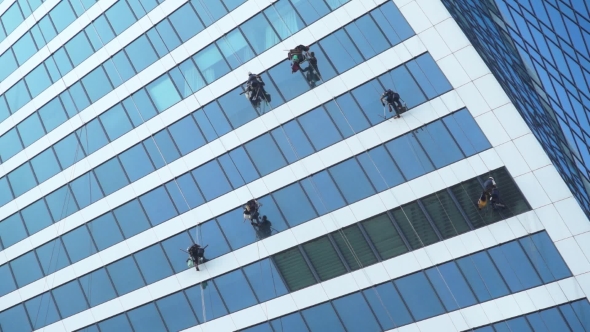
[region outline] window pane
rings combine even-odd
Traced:
[[[9,309],[5,311],[0,314],[0,325],[4,329],[8,331],[15,332],[27,332],[32,330],[28,319],[27,314],[23,305],[19,305]]]
[[[382,330],[360,291],[333,301],[334,308],[335,308],[348,332],[355,332],[382,331]]]
[[[325,170],[315,174],[310,178],[303,179],[300,183],[301,183],[311,201],[320,215],[336,210],[346,205],[346,203],[343,198],[327,170]]]
[[[161,112],[167,109],[181,100],[181,98],[170,78],[169,75],[163,75],[148,85],[146,89],[153,101],[158,111]]]
[[[462,215],[448,193],[445,191],[440,191],[421,200],[426,210],[444,239],[446,239],[461,234],[470,230],[470,229]]]
[[[352,136],[355,133],[362,131],[370,126],[369,122],[350,93],[348,93],[341,96],[337,97],[335,102],[333,101],[324,104],[324,106],[340,130],[341,133],[346,137]]]
[[[24,255],[17,258],[13,260],[9,263],[14,275],[17,284],[19,288],[24,286],[42,277],[43,275],[40,267],[34,252],[30,251]]]
[[[144,281],[132,256],[128,256],[128,257],[113,263],[106,266],[108,272],[119,296],[121,296],[137,289],[145,285]]]
[[[398,208],[394,209],[392,213],[398,224],[412,248],[417,249],[434,243],[439,241],[437,234],[434,231],[430,223],[422,211],[417,202],[414,202]]]
[[[228,313],[214,284],[210,280],[186,290],[185,293],[191,304],[194,312],[200,322],[204,322],[202,302],[202,297],[208,300],[204,302],[207,321],[226,315]]]
[[[490,299],[497,298],[508,294],[509,290],[502,277],[487,253],[485,252],[481,252],[458,260],[457,263],[480,302],[484,302]]]
[[[475,304],[477,302],[467,283],[454,262],[450,262],[439,266],[431,268],[425,271],[428,277],[443,303],[447,311],[451,311],[469,306]]]
[[[32,188],[36,186],[36,180],[33,174],[33,172],[29,163],[25,163],[13,171],[8,174],[8,179],[14,192],[15,198],[23,194]]]
[[[202,245],[210,245],[206,250],[206,256],[209,260],[220,256],[229,252],[230,248],[224,236],[219,228],[218,224],[213,220],[209,221],[204,223],[199,226],[199,239],[195,239],[196,235],[196,231],[191,229],[190,234],[193,238],[193,242],[194,241]]]
[[[345,274],[347,271],[327,236],[325,236],[304,244],[303,247],[313,266],[318,274],[321,281],[325,281],[338,276]]]
[[[358,64],[364,62],[363,58],[344,29],[340,29],[319,41],[319,43],[326,53],[338,72],[342,73]]]
[[[241,270],[236,270],[236,271],[223,275],[214,279],[216,285],[224,301],[228,308],[230,313],[246,308],[257,303],[257,301]]]
[[[229,154],[224,154],[217,158],[222,168],[226,175],[229,179],[233,188],[238,188],[244,185],[245,183],[240,174],[237,167],[241,167],[242,165],[236,162],[231,158]],[[249,162],[248,160],[248,164],[252,164]]]
[[[315,151],[297,120],[293,120],[271,131],[272,136],[283,153],[288,162],[292,163],[314,153]]]
[[[169,276],[173,274],[173,272],[163,251],[159,244],[155,244],[134,254],[135,258],[147,284],[150,284]]]
[[[17,126],[20,136],[25,147],[30,145],[45,134],[45,131],[37,114],[38,113],[34,113],[19,124]]]
[[[401,170],[404,176],[408,181],[422,175],[426,174],[434,169],[428,158],[420,146],[415,137],[410,133],[396,139],[385,144],[390,153]],[[409,150],[412,153],[408,153]]]
[[[54,301],[50,293],[47,292],[43,294],[25,302],[25,306],[27,310],[30,320],[33,324],[34,329],[38,329],[42,327],[53,323],[61,319],[58,312]],[[42,315],[39,313],[45,313]]]
[[[335,143],[342,139],[340,134],[331,119],[322,107],[320,107],[299,117],[298,121],[314,146],[316,151],[318,151]]]
[[[345,29],[350,35],[353,41],[362,53],[366,60],[384,51],[390,47],[390,45],[384,34],[375,23],[370,15],[363,15],[353,23],[346,26]],[[391,34],[391,30],[386,32]]]
[[[293,227],[311,219],[317,216],[314,209],[298,183],[294,183],[275,192],[272,195],[290,226]]]
[[[165,331],[166,329],[162,320],[157,310],[156,306],[152,303],[140,307],[132,310],[128,312],[128,316],[131,323],[133,327],[136,331]]]
[[[103,190],[105,195],[109,195],[114,192],[126,186],[129,182],[117,158],[114,158],[110,160],[97,167],[94,171]]]
[[[581,324],[572,308],[569,304],[566,304],[559,307],[559,310],[564,317],[568,324],[572,330],[572,331],[576,332],[581,331],[579,332],[585,331],[584,327]]]
[[[300,313],[296,311],[295,313],[275,319],[275,320],[270,321],[271,326],[273,327],[275,331],[286,332],[304,332],[309,331]]]
[[[333,238],[341,253],[351,269],[354,270],[360,269],[377,262],[377,258],[375,256],[357,225],[353,225],[332,234]]]
[[[121,314],[121,315],[113,317],[98,324],[101,331],[112,331],[131,332],[133,331],[129,322],[125,314]]]
[[[102,67],[98,67],[83,78],[81,81],[89,97],[91,102],[95,102],[104,96],[113,89],[113,88],[103,68]]]
[[[116,139],[133,129],[133,126],[128,118],[125,110],[120,103],[118,104],[106,112],[100,115],[100,121],[103,125],[110,140],[112,141]]]
[[[73,264],[97,252],[89,233],[86,227],[86,225],[82,225],[74,230],[62,236],[63,243],[67,251],[69,257]]]
[[[412,322],[413,319],[397,291],[391,282],[389,282],[372,288],[364,290],[363,292],[369,303],[374,313],[385,330],[405,325]]]
[[[470,146],[474,147],[475,151],[480,152],[492,147],[489,142],[467,109],[462,110],[454,113],[449,117],[445,118],[445,123],[451,123],[456,122],[456,126],[449,128],[458,142],[462,140],[462,136],[466,136],[466,141],[464,138],[462,141]]]
[[[233,250],[240,248],[256,241],[256,233],[253,227],[249,227],[245,229],[242,227],[236,227],[236,222],[243,221],[243,209],[240,207],[218,217],[217,220],[224,234]]]
[[[540,311],[539,313],[543,321],[546,325],[548,330],[553,331],[566,331],[570,330],[567,323],[565,321],[557,308],[551,308],[551,309]]]
[[[4,178],[0,178],[0,205],[3,205],[7,203],[13,199],[13,196],[8,183],[7,177],[2,177]]]
[[[10,269],[8,264],[7,264],[0,266],[0,277],[2,281],[2,283],[0,283],[0,296],[3,296],[17,289],[16,284],[14,280]],[[2,326],[1,323],[0,326]]]
[[[179,35],[183,43],[194,36],[203,29],[203,26],[190,3],[187,3],[168,17],[171,23],[174,27],[176,31]]]
[[[476,179],[472,179],[451,187],[451,191],[456,198],[462,210],[464,211],[471,222],[476,229],[487,225],[494,221],[490,217],[482,215],[475,204],[474,197],[480,197],[482,190],[482,186]]]
[[[0,222],[0,243],[3,248],[7,248],[20,241],[27,237],[27,233],[20,215],[17,213],[11,216]]]
[[[233,128],[237,128],[249,122],[258,116],[256,110],[252,107],[251,103],[246,102],[244,96],[239,94],[244,90],[240,87],[231,91],[218,99],[218,101]]]
[[[180,331],[198,324],[196,317],[192,311],[190,306],[183,292],[177,293],[158,300],[155,302],[169,331]]]
[[[207,163],[192,171],[192,173],[198,185],[206,199],[208,201],[212,200],[228,192],[232,189],[228,181],[216,160],[212,160],[211,162]]]
[[[382,214],[361,222],[376,249],[383,260],[391,258],[402,254],[408,251],[398,232],[389,218],[386,214]]]
[[[74,180],[74,181],[70,183],[70,187],[78,204],[81,209],[97,201],[103,197],[102,193],[99,186],[95,176],[92,172],[88,172]]]
[[[195,150],[205,144],[205,141],[200,132],[192,116],[190,115],[169,126],[168,129],[173,139],[180,151],[181,155],[186,155],[194,150]]]
[[[117,296],[114,288],[104,268],[101,268],[79,278],[80,284],[91,306],[95,306],[110,300]]]
[[[557,280],[571,276],[571,273],[568,268],[558,251],[546,232],[540,232],[542,233],[535,234],[531,236],[532,241],[534,242],[535,248],[539,253],[543,260],[550,270],[556,280]]]
[[[278,269],[291,292],[294,292],[300,289],[307,287],[316,283],[316,281],[312,273],[300,252],[299,251],[298,247],[296,247],[275,255],[273,257]]]
[[[394,281],[395,285],[412,313],[414,318],[418,321],[444,313],[444,310],[436,294],[423,273],[420,272]]]
[[[22,150],[23,148],[16,129],[12,129],[3,135],[0,139],[0,156],[3,162],[5,162],[13,156]]]
[[[405,66],[401,66],[379,77],[379,79],[385,87],[394,90],[399,94],[401,99],[405,102],[408,109],[410,109],[426,101],[426,97],[410,73]]]
[[[303,74],[299,73],[295,73],[287,76],[285,72],[289,66],[289,61],[286,60],[281,63],[268,70],[268,74],[275,83],[286,101],[291,100],[309,90],[309,86]],[[318,68],[322,68],[320,64],[318,64]],[[256,34],[260,34],[259,30]],[[262,38],[255,38],[259,40]]]
[[[379,192],[389,188],[391,188],[404,182],[404,180],[399,170],[386,150],[383,145],[357,156],[357,160],[361,165],[363,169],[367,174],[373,185]]]
[[[502,257],[508,261],[509,265],[504,267],[508,268],[509,267],[516,275],[525,289],[534,287],[543,283],[526,255],[517,241],[512,241],[501,246],[497,249],[501,249],[502,254],[498,251],[495,251],[496,255],[492,255],[494,261],[499,255],[504,255]],[[504,270],[500,268],[501,271],[504,275]]]
[[[302,311],[302,314],[307,323],[307,324],[312,332],[330,331],[340,331],[344,332],[345,330],[340,321],[331,304],[328,302]]]
[[[194,208],[204,203],[205,201],[193,178],[193,176],[189,173],[188,173],[176,179],[181,192],[188,202],[190,208]]]
[[[360,200],[375,194],[375,191],[370,182],[356,160],[353,158],[331,167],[329,171],[341,192],[349,204]]]
[[[415,60],[423,73],[428,73],[428,79],[430,83],[434,86],[434,88],[439,95],[449,91],[452,87],[430,54],[426,53]]]
[[[69,263],[67,255],[59,237],[39,247],[35,250],[42,268],[45,274],[48,275],[57,271],[69,265]]]
[[[77,280],[75,280],[70,282],[51,291],[54,297],[62,318],[65,318],[71,316],[88,308],[86,300],[79,285]]]
[[[178,213],[171,200],[169,195],[164,187],[160,187],[146,194],[142,195],[139,199],[152,225],[155,226],[179,214]]]
[[[237,68],[242,64],[255,57],[254,51],[253,51],[239,29],[234,29],[225,36],[220,39],[217,43],[219,48],[233,69]]]
[[[154,171],[154,167],[143,145],[140,143],[119,155],[121,163],[131,182],[133,182]]]
[[[230,69],[223,56],[214,43],[210,45],[196,54],[193,58],[194,61],[198,67],[203,77],[206,81],[209,84],[221,77],[230,71]]]
[[[436,168],[441,168],[459,160],[463,158],[463,155],[455,142],[443,124],[439,121],[436,121],[414,132],[421,144],[434,164]]]
[[[104,215],[95,219],[88,224],[88,227],[97,246],[99,250],[107,249],[106,248],[123,240],[123,236],[119,228],[116,223],[114,218],[110,212]]]
[[[52,149],[47,149],[40,154],[35,157],[31,160],[31,164],[39,183],[42,183],[53,176],[61,171],[61,169],[59,165],[56,157]]]
[[[21,212],[23,219],[28,231],[31,235],[48,226],[52,224],[53,222],[44,201],[40,200],[24,208]]]
[[[267,20],[264,15],[260,13],[240,26],[242,31],[254,49],[257,54],[260,54],[269,48],[277,44],[280,40]],[[260,38],[260,36],[265,36],[264,38]]]
[[[286,294],[287,290],[271,259],[268,258],[242,268],[258,299],[261,303]]]
[[[82,148],[79,144],[77,139],[75,135],[68,135],[68,136],[54,145],[54,150],[63,169],[67,168],[76,162],[86,157]]]
[[[582,301],[573,302],[571,305],[582,325],[587,329],[590,327],[590,306],[589,302],[585,300],[580,300]]]
[[[267,175],[287,165],[285,160],[271,136],[266,134],[252,141],[248,142],[244,146],[249,155],[257,168],[262,177]]]

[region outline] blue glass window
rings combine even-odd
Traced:
[[[22,150],[23,148],[16,129],[14,128],[4,134],[0,139],[0,156],[3,162],[5,162],[10,158]]]
[[[78,204],[79,208],[83,208],[97,201],[103,197],[102,193],[99,186],[93,173],[89,172],[79,177],[70,183],[70,187]]]
[[[255,57],[254,52],[242,34],[239,29],[234,29],[216,43],[232,68],[233,69],[237,68],[244,63]]]
[[[351,68],[364,61],[363,57],[359,52],[348,35],[343,29],[340,29],[323,39],[319,43],[339,73],[342,73]]]
[[[66,318],[82,311],[88,308],[87,302],[78,282],[78,280],[74,280],[64,285],[54,289],[51,291],[56,303],[62,318]]]
[[[258,116],[257,113],[250,103],[246,102],[244,96],[239,94],[244,90],[240,87],[231,91],[218,99],[218,101],[233,128],[237,128],[249,122]]]
[[[148,91],[149,95],[152,99],[157,110],[161,112],[167,109],[181,100],[181,98],[172,81],[169,75],[165,74],[146,86],[146,90]]]
[[[106,267],[117,292],[119,296],[121,296],[139,288],[145,285],[144,281],[132,256],[129,256],[111,264]]]
[[[320,215],[333,211],[346,205],[346,203],[327,170],[325,170],[315,174],[310,178],[305,179],[300,182],[314,206]]]
[[[72,263],[75,263],[97,252],[93,242],[87,229],[86,225],[82,225],[74,230],[62,236],[63,243],[67,251],[69,257]]]
[[[357,159],[370,179],[374,187],[379,191],[394,187],[404,181],[403,177],[384,146],[379,146],[367,152],[357,156]]]
[[[539,285],[542,283],[536,271],[533,267],[530,261],[522,249],[518,242],[510,242],[498,247],[492,248],[489,251],[493,259],[510,287],[514,291],[515,284],[519,286],[520,290],[534,287]],[[513,275],[514,277],[508,279],[507,275]]]
[[[101,268],[79,278],[80,284],[91,306],[95,306],[110,300],[117,296],[114,288],[105,269]]]
[[[240,28],[258,55],[280,42],[280,40],[273,28],[262,13],[260,13],[241,25]],[[265,36],[262,39],[261,36]]]
[[[385,144],[390,153],[393,157],[396,163],[400,168],[403,174],[408,181],[431,171],[434,169],[429,159],[420,146],[414,135],[409,133]]]
[[[40,154],[35,157],[31,160],[31,164],[39,183],[42,183],[54,175],[60,172],[61,170],[56,157],[52,149],[47,149]]]
[[[228,181],[216,160],[212,160],[211,162],[207,163],[192,171],[192,173],[198,185],[206,199],[208,201],[212,200],[228,192],[232,189]]]
[[[180,292],[158,300],[155,302],[161,314],[165,324],[169,331],[180,331],[198,324],[195,315],[192,310],[184,293]]]
[[[2,281],[2,283],[0,283],[0,296],[3,296],[17,289],[16,284],[13,278],[8,264],[7,264],[0,266],[0,278]],[[0,324],[1,327],[3,325],[1,324]]]
[[[133,182],[154,171],[155,170],[150,159],[144,147],[141,143],[134,146],[128,150],[119,155],[121,163],[131,182]]]
[[[290,226],[293,227],[316,217],[316,212],[298,183],[295,183],[272,193],[273,198],[276,200],[277,204],[287,220]]]
[[[190,208],[194,208],[204,203],[205,201],[192,176],[190,173],[188,173],[176,179],[176,181],[184,197],[187,201],[190,207]]]
[[[23,218],[28,231],[31,235],[48,226],[52,224],[52,220],[44,200],[39,200],[20,211]]]
[[[115,220],[111,213],[108,213],[95,219],[88,223],[88,228],[97,247],[99,251],[107,248],[114,244],[118,243],[124,239],[118,226],[117,225]]]
[[[74,135],[69,135],[57,143],[53,147],[62,168],[63,169],[67,168],[76,162],[84,158],[85,156],[84,152],[78,141],[77,137]]]
[[[441,121],[436,121],[414,132],[415,135],[423,147],[434,164],[436,168],[441,168],[457,161],[464,157],[456,143],[444,126]]]
[[[451,311],[469,306],[475,304],[477,302],[467,283],[454,262],[450,262],[445,264],[426,270],[426,274],[437,292],[447,311]]]
[[[457,260],[457,264],[460,268],[471,287],[471,288],[480,302],[484,302],[494,298],[498,298],[508,294],[509,290],[504,282],[502,277],[496,268],[494,264],[486,252],[480,252]]]
[[[155,244],[133,255],[134,256],[144,277],[147,284],[150,284],[169,276],[173,274],[172,268],[169,266],[168,260],[159,244]]]
[[[535,248],[539,253],[545,263],[546,264],[556,280],[562,279],[571,276],[571,273],[568,268],[558,251],[546,232],[543,232],[532,235],[531,238],[535,246]]]
[[[35,251],[37,254],[40,264],[46,276],[57,271],[70,264],[65,250],[59,237],[37,248]]]
[[[133,129],[133,125],[131,124],[129,119],[126,114],[125,109],[119,104],[110,109],[106,112],[100,115],[100,121],[103,125],[110,140],[112,141],[116,139]]]
[[[241,165],[233,161],[229,154],[225,154],[217,158],[224,172],[230,181],[233,188],[238,188],[245,184],[244,180],[242,178],[237,166],[241,166]]]
[[[202,245],[208,245],[207,249],[205,254],[208,259],[212,259],[220,256],[229,252],[230,248],[223,235],[218,225],[215,220],[211,220],[204,223],[199,226],[198,230],[191,230],[190,234],[193,239],[193,241]],[[196,239],[196,234],[199,234],[200,238]]]
[[[168,129],[177,146],[180,151],[180,155],[186,155],[189,153],[205,144],[205,141],[200,132],[193,118],[190,115],[169,126]]]
[[[111,331],[130,332],[134,332],[125,314],[119,315],[101,322],[98,325],[101,331]]]
[[[117,158],[114,158],[95,168],[94,171],[103,190],[105,195],[107,196],[129,184],[129,182],[124,172],[124,171]]]
[[[32,251],[15,259],[10,262],[10,266],[12,270],[17,284],[19,288],[24,286],[36,280],[40,279],[43,275],[43,273],[35,255]]]
[[[134,41],[125,48],[126,53],[128,54],[130,60],[134,67],[136,72],[139,73],[157,60],[158,58],[149,41],[145,35],[144,35]]]
[[[370,182],[359,165],[357,161],[353,158],[331,167],[329,172],[348,203],[352,203],[375,194],[375,191]]]
[[[381,331],[381,328],[374,316],[371,309],[360,292],[352,294],[333,301],[333,304],[347,331],[352,332],[356,331],[360,332],[371,331]]]
[[[129,238],[151,227],[149,222],[138,200],[133,200],[126,204],[121,206],[113,211],[116,218],[125,238]]]
[[[302,314],[307,324],[311,331],[332,331],[336,332],[338,331],[345,332],[345,330],[331,304],[332,303],[325,303],[302,311]]]
[[[422,73],[428,73],[427,77],[429,82],[434,88],[437,94],[440,95],[452,89],[450,84],[434,60],[430,54],[426,53],[415,60],[418,65]]]
[[[54,221],[58,221],[70,215],[79,210],[69,188],[66,186],[64,186],[45,197],[46,203],[49,208],[52,215]]]
[[[45,131],[37,114],[38,113],[34,113],[17,125],[17,128],[25,148],[36,141],[45,134]]]
[[[19,167],[8,174],[8,178],[14,193],[15,197],[17,197],[23,194],[32,188],[36,186],[36,180],[30,165],[29,163],[25,163]]]
[[[299,117],[298,121],[309,138],[315,149],[315,151],[319,151],[341,140],[342,138],[340,134],[328,115],[322,107],[319,107]]]
[[[133,327],[136,331],[165,331],[166,329],[162,320],[157,310],[156,306],[152,303],[148,304],[132,310],[128,312],[128,316],[131,323]]]
[[[193,241],[186,231],[181,233],[176,235],[161,242],[163,248],[175,273],[183,271],[187,269],[186,261],[187,255],[178,249],[183,249],[189,247]]]
[[[287,290],[271,259],[268,258],[242,268],[258,299],[261,303],[286,294]]]
[[[145,211],[149,218],[153,226],[157,225],[177,215],[178,214],[165,188],[163,187],[158,187],[158,188],[150,192],[143,195],[139,198]]]
[[[4,249],[26,238],[27,234],[26,230],[19,214],[17,213],[7,218],[0,223],[0,243]]]
[[[232,130],[232,129],[224,113],[216,102],[212,102],[207,105],[203,108],[204,114],[199,114],[202,112],[196,112],[195,115],[199,124],[206,122],[210,122],[214,129],[215,135],[212,133],[209,134],[209,141],[223,135],[228,132]],[[203,119],[199,123],[199,118]]]
[[[310,8],[310,10],[300,10],[300,14],[307,25],[309,25],[330,12],[330,10],[324,1],[304,0],[291,0],[295,8]]]
[[[292,163],[314,153],[315,152],[314,148],[299,124],[297,120],[293,120],[271,131],[272,136],[283,153],[288,162]]]
[[[55,98],[39,109],[38,113],[40,117],[43,124],[47,130],[47,133],[51,131],[61,124],[67,120],[67,116],[63,109],[62,105],[59,98]]]
[[[10,187],[8,183],[8,181],[7,177],[2,177],[4,178],[0,178],[0,205],[3,205],[12,200],[13,198]]]
[[[405,66],[401,66],[387,73],[382,75],[379,79],[385,87],[397,92],[402,100],[406,103],[408,108],[412,108],[426,101],[427,99],[421,89]]]
[[[456,139],[456,141],[461,143],[461,147],[468,157],[478,151],[483,151],[492,147],[491,145],[467,109],[464,109],[453,114],[449,117],[445,117],[444,121],[453,135]],[[467,153],[472,151],[472,153]]]
[[[25,302],[25,306],[27,310],[29,317],[30,321],[33,323],[33,327],[35,330],[60,320],[60,317],[58,312],[54,301],[50,293],[46,291],[46,293],[29,300]],[[44,313],[43,315],[40,313]]]
[[[150,98],[144,89],[142,89],[132,95],[132,97],[124,100],[123,103],[128,113],[132,118],[138,114],[141,119],[141,123],[145,122],[155,116],[157,112]]]
[[[207,321],[226,315],[228,313],[214,284],[209,280],[202,284],[200,284],[186,290],[185,293],[190,302],[194,312],[200,322],[204,322],[202,302],[202,296],[208,300],[204,302]]]
[[[106,11],[106,16],[111,24],[116,35],[118,35],[134,23],[135,23],[136,19],[134,15],[126,2],[118,2]]]
[[[218,217],[217,219],[222,230],[231,247],[235,250],[242,247],[247,245],[256,241],[256,234],[253,228],[249,228],[246,230],[234,226],[237,220],[243,220],[243,208],[238,208],[223,215]]]
[[[66,43],[64,47],[72,62],[74,66],[78,65],[88,58],[94,51],[84,31],[82,31],[76,35],[76,36]],[[66,72],[64,69],[64,73]]]
[[[94,102],[106,95],[108,92],[112,91],[113,88],[102,66],[97,68],[84,77],[81,81],[85,88],[87,92],[91,102]]]
[[[193,9],[190,3],[186,3],[186,4],[177,10],[173,13],[169,15],[168,19],[180,37],[183,43],[189,39],[194,36],[202,30],[203,26],[199,18]]]
[[[304,332],[309,331],[304,321],[299,312],[295,312],[295,313],[275,319],[270,322],[271,326],[277,331],[286,332]]]
[[[156,25],[157,36],[162,36],[162,42],[165,44],[167,51],[173,50],[177,47],[182,43],[174,29],[168,20],[164,20]]]
[[[266,134],[245,144],[244,146],[250,157],[256,166],[261,176],[267,175],[287,165],[287,164],[280,151],[271,136]]]
[[[193,59],[201,73],[203,77],[208,84],[216,80],[224,75],[230,71],[230,68],[225,59],[215,44],[212,44],[207,47],[196,54]]]
[[[19,305],[9,309],[5,311],[0,314],[0,326],[2,326],[3,330],[18,332],[27,332],[32,330],[25,309],[23,305]]]
[[[421,272],[393,281],[416,321],[418,321],[441,314],[445,311],[436,294],[423,273]]]
[[[389,282],[372,288],[364,290],[363,292],[374,313],[384,329],[389,329],[405,325],[414,321],[397,291],[391,282]]]
[[[222,297],[230,312],[235,312],[257,303],[257,301],[248,283],[241,270],[237,270],[221,276],[214,279],[217,287]]]

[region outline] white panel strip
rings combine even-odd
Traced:
[[[200,325],[203,331],[234,331],[291,313],[331,299],[337,298],[380,283],[406,275],[485,249],[516,239],[522,235],[513,233],[509,224],[520,224],[517,218],[511,218],[500,223],[463,234],[453,238],[370,266],[306,288]],[[120,313],[234,270],[239,267],[264,258],[302,243],[297,237],[298,230],[305,228],[305,232],[313,232],[313,239],[326,234],[321,221],[313,220],[230,253],[202,265],[201,271],[187,270],[155,283],[48,326],[52,332],[54,325],[57,329],[62,323],[70,330],[77,329]],[[536,215],[534,210],[518,216],[526,218]],[[491,227],[501,228],[502,238],[495,237],[498,232]],[[373,208],[375,215],[385,210]],[[89,317],[82,322],[77,316]],[[307,227],[311,223],[317,223],[316,227]],[[194,327],[184,331],[197,331]],[[87,311],[92,313],[93,321]],[[482,238],[486,242],[482,246]],[[331,219],[324,216],[323,220]]]
[[[61,0],[48,0],[44,2],[23,22],[5,39],[0,43],[0,54],[2,54],[7,50],[11,48],[13,44],[34,26],[38,22],[36,21],[43,17],[57,5]]]
[[[156,187],[246,142],[279,126],[276,117],[283,123],[330,100],[334,96],[345,92],[350,88],[341,84],[340,78],[336,78],[311,91],[310,91],[208,144],[131,184],[74,214],[54,224],[58,228],[49,227],[6,249],[6,257],[17,257],[30,249],[42,244],[57,236],[56,229],[66,232],[111,209],[104,204],[108,201],[108,206],[115,207]],[[66,182],[71,180],[117,155],[154,133],[192,112],[199,106],[189,104],[195,99],[189,99],[176,105],[162,113],[108,145],[0,208],[0,216],[5,218],[62,186]],[[374,127],[375,133],[364,132],[361,137],[372,137],[378,139],[373,141],[374,145],[391,139],[418,127],[456,109],[448,109],[443,101],[450,99],[458,99],[453,91],[415,108],[411,112],[412,116],[395,123],[387,121]],[[381,57],[389,59],[388,64],[392,68],[408,60],[413,56],[408,53],[401,60],[397,55],[400,49],[405,49],[405,44],[401,44],[362,64],[345,73],[351,76],[346,80],[351,88],[364,83],[367,78],[360,74],[367,71],[371,62],[378,62]],[[320,152],[320,156],[337,155],[339,150],[350,143],[344,141]],[[302,161],[304,165],[315,159],[309,157]],[[355,143],[354,154],[362,152]],[[454,106],[463,107],[455,102]],[[383,68],[384,72],[391,68]],[[350,137],[347,141],[355,139]]]
[[[251,186],[239,188],[214,200],[143,232],[52,274],[16,290],[18,297],[1,298],[0,311],[43,292],[57,287],[98,268],[146,248],[155,243],[207,221],[231,208],[236,207],[251,198],[248,193],[252,191],[256,197],[260,197],[309,175],[306,171],[300,171],[298,175],[292,169],[304,167],[300,163],[282,169],[256,181]],[[428,195],[434,192],[487,172],[487,167],[471,166],[481,164],[481,153],[458,162],[357,202],[326,215],[309,221],[264,240],[266,249],[270,255],[285,250],[297,243],[303,243],[333,231],[350,225],[401,205]],[[525,221],[533,232],[542,229],[542,225],[533,212],[529,212],[517,218],[512,218],[489,227],[492,230]],[[243,258],[238,261],[242,266],[258,259],[249,251],[256,247],[256,244],[248,246],[245,255],[240,254],[240,249],[232,255]],[[456,167],[470,170],[461,174],[464,178],[453,177],[445,180],[444,184],[435,187],[446,174],[453,173]],[[330,156],[330,163],[337,163],[352,156],[351,152]],[[497,241],[505,242],[511,240],[507,233],[498,232],[494,235]],[[466,251],[457,247],[452,251],[454,255],[465,255]],[[54,232],[47,235],[55,236],[58,226],[48,228]],[[321,163],[321,157],[317,154],[310,156]],[[527,234],[521,231],[514,236],[522,236]],[[34,243],[40,245],[39,241],[30,240]],[[338,224],[334,224],[331,220],[338,220]],[[475,251],[477,246],[471,246]],[[223,257],[217,259],[224,261]]]

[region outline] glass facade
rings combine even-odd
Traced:
[[[498,80],[557,168],[587,215],[590,216],[590,58],[590,10],[587,2],[582,0],[488,0],[482,1],[442,0],[452,15]]]
[[[392,1],[326,0],[281,0],[265,3],[249,0],[119,0],[107,5],[94,0],[62,0],[49,7],[40,0],[0,0],[0,80],[0,332],[61,331],[111,332],[238,331],[384,331],[432,319],[574,280],[578,271],[548,230],[536,219],[537,211],[510,166],[490,160],[498,156],[478,118],[462,104],[452,103],[457,94],[429,50],[422,48],[409,16]],[[497,330],[519,319],[532,326],[536,314],[552,320],[554,328],[590,329],[584,318],[589,302],[569,300],[554,308],[475,328]],[[256,67],[270,99],[256,105],[243,95],[248,88],[242,76]],[[388,109],[380,98],[387,89],[396,90],[406,108],[401,120],[382,118]],[[285,52],[301,42],[314,54],[292,72]],[[205,248],[205,259],[195,268],[184,249],[197,242]],[[249,224],[244,203],[256,198],[262,222]],[[478,202],[490,176],[499,184],[489,205]],[[361,273],[377,281],[349,287]],[[287,299],[297,305],[275,305]],[[269,305],[279,314],[269,317]],[[325,290],[338,288],[336,297]]]

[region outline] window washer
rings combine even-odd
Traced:
[[[400,97],[399,94],[395,92],[390,89],[386,89],[382,95],[380,99],[383,106],[385,106],[385,102],[387,102],[389,108],[389,112],[392,112],[394,108],[396,112],[396,116],[393,117],[395,118],[399,118],[404,110],[404,108],[400,101]]]
[[[248,94],[249,99],[253,105],[257,106],[263,100],[270,102],[270,94],[267,93],[264,88],[265,83],[263,81],[260,75],[256,75],[249,72],[248,75],[248,79],[246,83],[247,87],[245,92]]]
[[[189,258],[187,260],[187,265],[190,267],[194,266],[195,267],[197,271],[200,271],[198,267],[199,263],[204,263],[208,260],[204,257],[205,248],[209,245],[202,247],[197,244],[194,244],[186,250],[189,254]]]
[[[288,60],[292,60],[292,73],[293,73],[297,72],[300,68],[300,64],[304,62],[306,59],[304,52],[307,53],[309,50],[309,46],[299,45],[296,48],[292,49],[288,52]]]
[[[492,208],[495,210],[501,209],[506,207],[500,200],[499,192],[498,188],[494,186],[494,187],[491,191],[491,195],[490,200],[492,204]]]
[[[252,225],[256,225],[260,224],[259,208],[263,205],[254,199],[252,199],[247,202],[244,206],[244,211],[243,213],[244,219],[249,219]]]
[[[317,82],[321,79],[321,76],[318,69],[317,63],[317,59],[314,52],[310,52],[307,61],[309,62],[309,66],[303,69],[301,69],[302,72],[306,72],[306,78],[310,85],[310,86],[315,87]]]
[[[268,237],[272,235],[272,225],[270,221],[268,220],[267,216],[262,216],[262,219],[260,223],[252,224],[254,226],[257,236],[259,239],[263,239]]]

